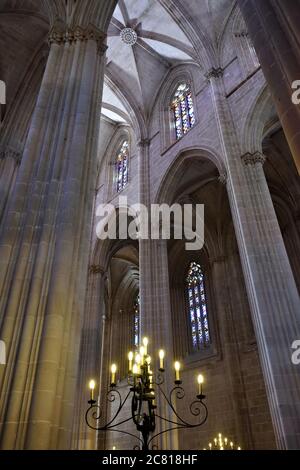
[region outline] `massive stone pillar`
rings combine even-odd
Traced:
[[[140,297],[141,333],[148,336],[152,339],[153,347],[169,349],[170,354],[173,355],[171,323],[170,302],[169,277],[168,270],[167,244],[166,240],[151,240],[150,237],[151,232],[150,227],[150,212],[151,208],[150,199],[149,166],[149,141],[142,141],[139,146],[139,167],[140,189],[140,203],[144,204],[148,209],[149,235],[149,239],[141,239],[139,245],[140,290]]]
[[[0,153],[0,222],[3,216],[5,208],[15,181],[17,172],[20,162],[20,152],[6,146]]]
[[[273,96],[274,102],[299,173],[300,173],[300,106],[292,103],[292,83],[300,78],[300,57],[299,48],[300,42],[299,3],[293,0],[280,1],[276,0],[239,0],[238,2],[265,76]]]
[[[167,244],[167,240],[150,240],[150,212],[151,208],[150,197],[149,160],[150,142],[146,140],[139,143],[139,169],[140,203],[145,205],[148,209],[149,219],[149,239],[141,239],[139,243],[140,298],[140,314],[141,336],[148,336],[150,341],[149,347],[150,353],[153,358],[152,370],[157,371],[159,365],[158,360],[158,350],[163,348],[166,352],[165,388],[170,390],[174,385],[173,363],[174,359],[173,346],[173,338],[169,278]],[[178,440],[177,431],[172,431],[173,432],[164,434],[154,443],[161,449],[178,449]],[[157,404],[160,415],[170,419],[175,419],[162,397],[157,392]],[[161,431],[166,428],[166,424],[157,419],[156,433]]]
[[[105,282],[106,274],[99,265],[91,265],[89,271],[87,292],[81,340],[79,362],[79,369],[77,387],[78,390],[72,440],[73,440],[73,448],[78,449],[92,450],[96,448],[96,432],[87,427],[85,420],[85,414],[88,407],[89,393],[88,384],[91,379],[96,380],[96,387],[95,392],[96,396],[101,395],[101,383],[102,375],[101,371],[103,363],[103,351],[106,319],[105,298]]]
[[[216,116],[224,158],[228,171],[227,187],[243,269],[245,280],[257,341],[270,409],[278,447],[284,449],[300,448],[300,375],[297,366],[293,365],[291,359],[291,345],[294,340],[300,338],[300,305],[298,293],[276,216],[262,166],[265,158],[260,153],[241,155],[235,129],[225,96],[221,70],[214,70],[208,75],[211,85],[211,94]]]
[[[0,240],[0,310],[1,314],[0,336],[7,344],[7,366],[0,371],[0,401],[1,447],[5,449],[45,449],[70,448],[77,375],[79,349],[87,275],[90,236],[96,169],[96,155],[104,66],[104,32],[115,4],[109,0],[76,3],[71,25],[61,21],[51,31],[49,57],[32,119],[18,176],[4,222]],[[87,15],[93,9],[92,21],[97,19],[97,27],[88,23]],[[81,18],[85,18],[84,23],[74,23]],[[78,11],[86,5],[86,10]]]

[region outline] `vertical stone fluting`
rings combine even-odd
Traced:
[[[19,152],[9,147],[5,147],[0,153],[0,216],[0,222],[4,215],[5,207],[15,181],[18,167],[19,167],[21,156]]]
[[[224,376],[226,392],[231,402],[231,407],[234,411],[232,414],[232,421],[236,430],[235,434],[239,437],[239,442],[242,447],[248,449],[253,448],[253,437],[251,432],[251,428],[249,414],[247,407],[246,398],[241,370],[241,365],[238,348],[238,341],[233,326],[234,321],[230,305],[231,305],[229,296],[230,288],[228,284],[228,278],[232,283],[232,272],[229,276],[228,269],[228,258],[221,256],[212,261],[212,273],[214,286],[218,286],[218,291],[224,295],[216,295],[216,303],[219,321],[222,326],[220,329],[220,338],[226,360],[224,362]]]
[[[74,418],[73,437],[73,447],[81,449],[94,449],[96,444],[96,432],[88,428],[85,422],[84,418],[88,405],[89,395],[88,384],[91,379],[96,380],[96,388],[95,392],[97,397],[101,388],[100,377],[101,379],[101,363],[102,357],[101,350],[104,343],[103,337],[105,322],[105,295],[104,280],[105,274],[100,266],[90,265],[87,293],[87,300],[85,306],[85,313],[81,338],[80,353],[80,369],[78,377],[77,388],[78,389],[76,411]]]
[[[270,0],[239,0],[239,4],[263,71],[273,96],[274,102],[299,173],[300,173],[300,107],[292,102],[292,83],[300,78],[299,34],[300,30],[299,23],[295,20],[299,15],[299,6],[292,0],[286,0],[282,2],[277,2]]]
[[[166,390],[170,390],[174,385],[173,381],[174,379],[172,370],[174,357],[173,354],[173,338],[169,282],[167,244],[167,240],[151,240],[150,210],[151,212],[150,195],[149,160],[150,146],[150,142],[146,140],[139,143],[139,173],[140,203],[145,205],[148,209],[149,219],[149,239],[145,240],[141,239],[139,245],[140,296],[140,310],[141,336],[148,336],[151,342],[150,346],[150,350],[153,357],[153,370],[156,371],[158,366],[158,350],[162,348],[165,349],[167,355],[166,359],[165,386]],[[161,449],[167,449],[178,448],[178,443],[177,430],[170,433],[165,433],[154,443]],[[165,402],[157,395],[157,399],[158,411],[161,415],[169,419],[175,419]],[[168,425],[157,419],[156,433],[162,431]]]
[[[50,36],[50,53],[30,128],[14,192],[9,205],[0,242],[1,276],[1,336],[6,342],[8,350],[8,365],[1,373],[1,447],[7,449],[42,449],[70,447],[79,349],[86,281],[95,178],[97,137],[99,129],[97,114],[100,108],[104,66],[102,43],[105,35],[92,26],[61,29],[53,30]]]
[[[300,376],[296,366],[291,363],[291,343],[300,336],[300,306],[298,293],[276,216],[262,166],[264,157],[261,153],[247,154],[241,158],[238,141],[226,100],[223,85],[221,71],[213,71],[209,74],[212,100],[218,125],[220,139],[228,175],[227,187],[243,269],[258,346],[274,429],[278,447],[284,449],[300,448]]]

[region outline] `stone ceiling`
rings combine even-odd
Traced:
[[[117,122],[130,122],[128,114],[129,110],[123,105],[127,101],[135,106],[146,120],[151,111],[156,93],[170,69],[178,64],[191,63],[201,63],[201,48],[213,51],[224,28],[225,23],[235,2],[231,0],[189,0],[188,4],[182,0],[119,0],[108,30],[108,42],[106,80],[104,90],[102,114]],[[203,37],[202,46],[195,42],[194,36]],[[122,93],[125,99],[122,101]]]
[[[214,53],[217,49],[218,39],[221,35],[229,15],[235,3],[233,0],[150,0],[119,0],[108,30],[107,66],[104,90],[102,113],[116,123],[130,121],[129,115],[131,109],[137,109],[146,121],[151,112],[156,93],[170,70],[178,64],[196,63],[200,66],[208,60],[212,62]],[[0,78],[7,83],[8,103],[13,100],[35,55],[46,42],[49,29],[49,20],[43,7],[44,2],[40,0],[0,0]]]

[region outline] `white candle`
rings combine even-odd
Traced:
[[[175,369],[175,379],[176,381],[180,381],[180,364],[177,360],[174,365]]]

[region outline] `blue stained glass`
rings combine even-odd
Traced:
[[[186,285],[188,300],[191,330],[192,342],[193,349],[197,350],[208,345],[210,342],[210,337],[208,321],[204,277],[201,267],[198,263],[192,262],[189,267],[186,279]]]
[[[133,320],[134,328],[134,345],[137,349],[139,345],[139,341],[140,331],[139,333],[140,327],[140,298],[138,294],[134,302],[134,322]]]
[[[124,141],[121,147],[117,156],[116,167],[117,192],[119,192],[127,185],[128,181],[128,168],[129,150],[129,146],[128,141]]]
[[[195,122],[194,109],[192,97],[189,84],[183,83],[178,86],[176,91],[171,105],[174,115],[175,127],[176,139],[180,138],[190,130],[190,128],[194,126]]]

